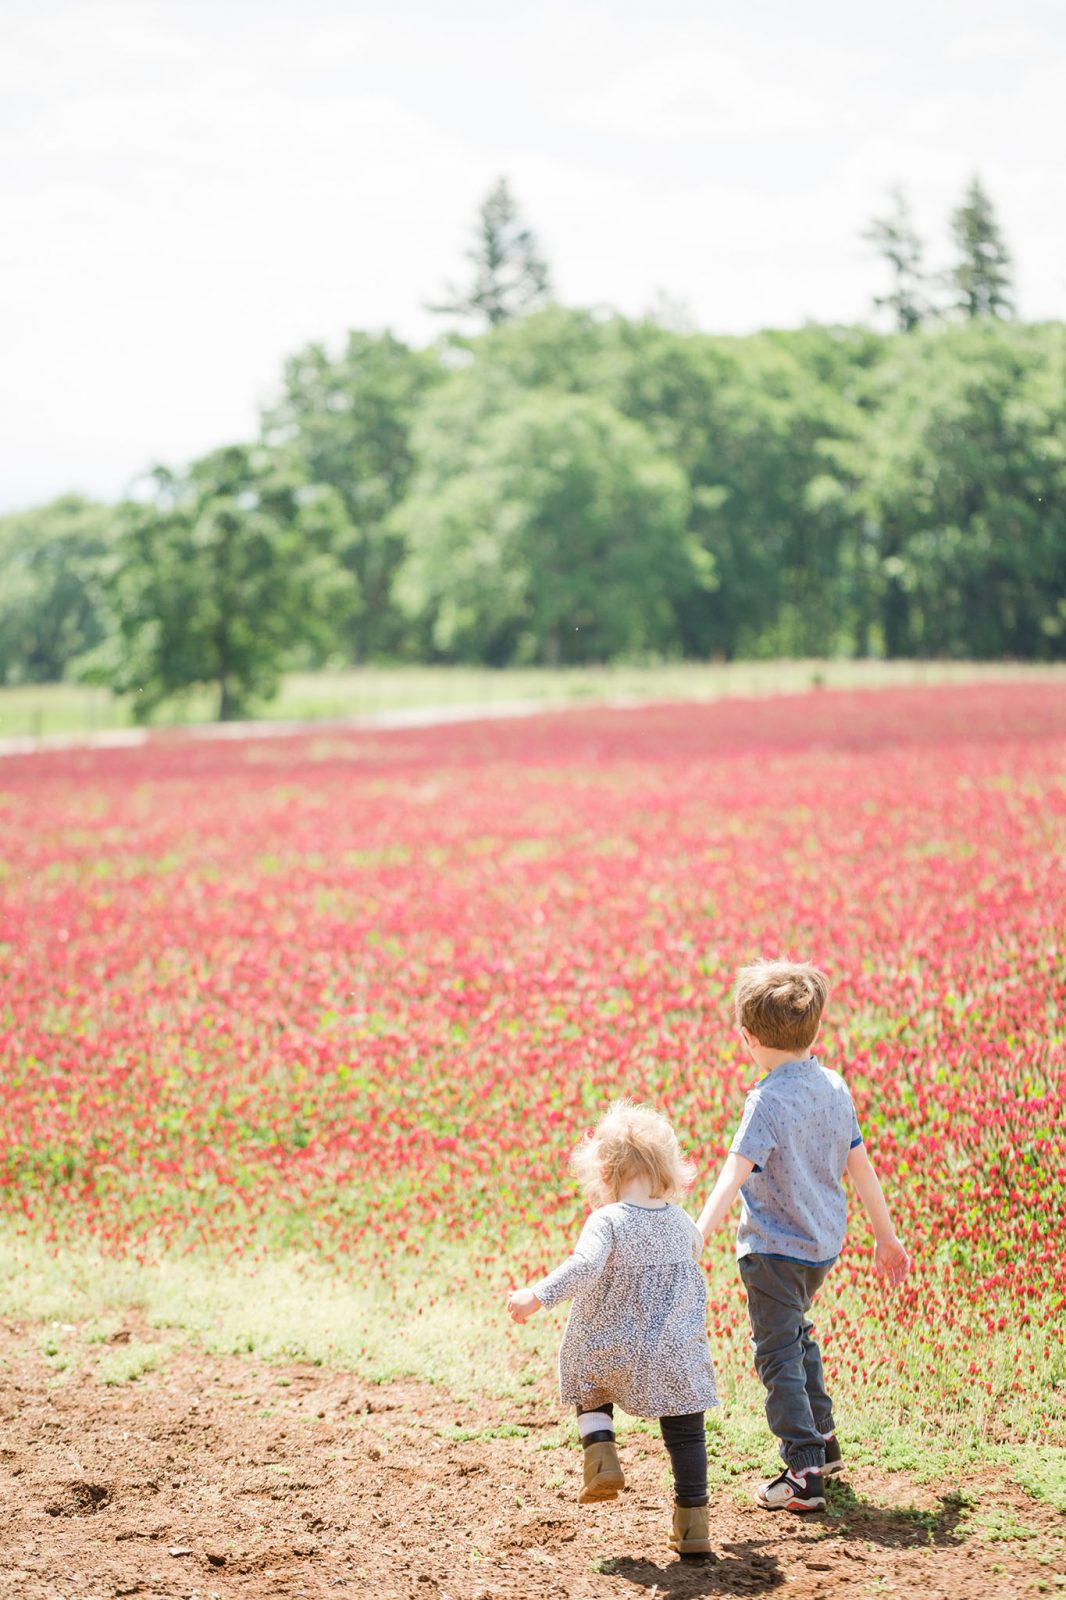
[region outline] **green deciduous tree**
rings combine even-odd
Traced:
[[[77,659],[100,644],[107,630],[107,609],[101,580],[118,522],[113,509],[71,494],[34,509],[0,519],[0,682],[39,682],[60,680]]]
[[[826,488],[826,444],[852,429],[853,392],[864,369],[876,360],[882,340],[865,330],[808,329],[736,340],[677,334],[650,323],[619,323],[616,403],[629,416],[642,420],[662,449],[683,466],[693,490],[689,531],[713,559],[717,583],[712,592],[691,592],[680,604],[685,652],[692,655],[821,654],[856,648],[855,623],[847,608],[841,555],[855,533],[857,516],[844,492]]]
[[[988,314],[892,334],[817,325],[732,339],[553,305],[419,354],[388,335],[353,334],[339,356],[312,345],[293,359],[259,445],[215,452],[178,476],[159,471],[145,500],[112,511],[72,499],[0,522],[0,677],[23,679],[93,671],[138,696],[142,715],[192,684],[217,683],[223,716],[268,693],[283,665],[368,656],[503,662],[593,661],[650,653],[728,657],[865,653],[1041,658],[1066,657],[1066,327],[1028,327]]]
[[[553,664],[599,661],[650,651],[677,651],[680,641],[675,602],[686,591],[713,581],[709,561],[685,534],[689,490],[682,470],[657,450],[645,431],[599,398],[511,390],[464,373],[436,396],[419,434],[421,468],[411,495],[398,513],[409,549],[399,588],[413,616],[420,619],[431,648],[444,658]]]
[[[334,490],[302,487],[298,479],[279,470],[262,451],[235,445],[207,455],[180,477],[161,469],[154,474],[151,500],[127,506],[110,592],[118,627],[115,646],[96,668],[115,691],[135,695],[135,714],[144,721],[170,696],[197,685],[217,685],[219,720],[231,719],[274,691],[281,669],[294,648],[304,642],[325,646],[334,639],[337,620],[354,601],[354,581],[333,555],[333,543],[344,523],[343,507]]]
[[[1010,256],[990,199],[976,175],[951,220],[953,237],[959,253],[959,260],[948,272],[947,279],[954,296],[953,307],[969,319],[983,317],[1010,318],[1014,311],[1013,284]]]
[[[523,221],[506,179],[501,177],[480,206],[475,241],[466,254],[474,273],[467,287],[446,286],[446,300],[427,309],[450,316],[483,318],[490,327],[517,318],[546,301],[551,291],[549,270],[533,234]]]
[[[811,328],[738,340],[676,331],[652,319],[633,321],[553,306],[468,342],[472,365],[465,384],[448,387],[452,431],[437,426],[434,449],[443,457],[461,457],[477,419],[501,413],[514,403],[516,390],[582,393],[604,399],[646,431],[662,454],[682,467],[692,489],[687,533],[712,560],[715,586],[690,585],[675,603],[684,653],[703,657],[799,651],[819,654],[861,647],[866,635],[859,570],[847,554],[858,538],[859,517],[844,486],[828,472],[826,445],[851,433],[863,374],[880,356],[886,340],[869,330]]]
[[[400,622],[391,600],[392,579],[402,555],[402,544],[389,523],[390,514],[404,497],[412,468],[411,427],[427,390],[443,371],[434,352],[416,352],[389,333],[375,334],[353,331],[342,353],[332,357],[321,345],[311,344],[286,362],[280,399],[264,414],[264,438],[276,458],[291,463],[307,482],[331,487],[339,497],[345,515],[334,541],[335,553],[355,578],[352,613],[347,628],[347,652],[355,662],[398,649]]]
[[[873,376],[864,432],[852,469],[876,558],[874,573],[884,652],[889,655],[1050,658],[1066,653],[1066,328],[1025,328],[990,322],[920,334],[893,345],[883,365]]]
[[[475,337],[455,342],[468,362],[480,372],[505,374],[508,383],[519,389],[543,389],[566,393],[597,393],[610,398],[613,376],[617,371],[616,326],[622,319],[553,303],[518,320],[504,322]]]

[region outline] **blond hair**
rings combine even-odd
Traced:
[[[762,1046],[782,1050],[807,1049],[817,1036],[823,1008],[829,995],[825,975],[812,965],[781,960],[761,960],[738,971],[734,991],[735,1016],[738,1024],[748,1030]]]
[[[587,1135],[571,1154],[571,1165],[589,1202],[594,1208],[618,1200],[625,1187],[636,1178],[645,1178],[651,1197],[675,1201],[681,1198],[696,1177],[695,1165],[683,1156],[675,1132],[662,1113],[624,1098],[613,1103],[591,1134]]]

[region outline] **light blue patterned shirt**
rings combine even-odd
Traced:
[[[737,1237],[737,1257],[755,1253],[820,1265],[830,1263],[840,1251],[846,1230],[846,1203],[842,1179],[850,1150],[863,1142],[848,1088],[838,1073],[821,1066],[814,1056],[805,1060],[785,1061],[762,1079],[748,1092],[742,1120],[729,1149],[754,1163],[755,1169],[741,1188],[742,1211]]]

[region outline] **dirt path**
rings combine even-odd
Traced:
[[[169,1597],[375,1596],[379,1600],[513,1600],[519,1596],[589,1600],[758,1595],[776,1589],[796,1597],[920,1596],[924,1600],[970,1600],[1064,1591],[1055,1578],[1066,1573],[1066,1518],[998,1478],[981,1486],[981,1528],[951,1494],[864,1469],[835,1487],[829,1514],[806,1519],[763,1513],[739,1496],[717,1495],[712,1520],[715,1560],[680,1564],[667,1548],[662,1448],[651,1437],[631,1436],[624,1450],[630,1485],[620,1502],[584,1509],[576,1506],[577,1452],[551,1447],[557,1420],[544,1388],[516,1410],[494,1402],[475,1409],[425,1385],[368,1386],[343,1373],[208,1356],[193,1346],[170,1350],[161,1369],[110,1389],[89,1372],[56,1375],[42,1352],[41,1329],[0,1328],[0,1486],[0,1595],[25,1600],[110,1600],[116,1596]],[[523,1438],[498,1434],[516,1422],[529,1430]]]
[[[244,721],[120,728],[49,735],[28,735],[0,739],[0,757],[84,748],[111,749],[137,748],[153,742],[207,741],[228,742],[336,733],[402,730],[461,723],[489,721],[608,706],[622,710],[651,702],[614,697],[601,700],[553,702],[533,699],[449,705],[403,707],[342,717]]]

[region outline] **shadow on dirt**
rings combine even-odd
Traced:
[[[663,1567],[651,1561],[628,1558],[618,1558],[604,1565],[603,1570],[665,1597],[725,1596],[741,1596],[762,1594],[783,1584],[785,1578],[776,1557],[760,1550],[758,1543],[745,1541],[725,1544],[722,1548],[731,1554],[704,1558],[677,1560]]]
[[[834,1561],[844,1545],[878,1546],[895,1549],[960,1545],[963,1541],[957,1530],[968,1503],[953,1493],[941,1496],[935,1508],[887,1507],[860,1498],[848,1485],[832,1484],[828,1486],[828,1513],[803,1517],[804,1550],[800,1560],[809,1571],[826,1573],[828,1581],[844,1576]],[[694,1600],[700,1596],[740,1596],[764,1594],[782,1585],[787,1579],[773,1550],[778,1541],[771,1534],[763,1539],[722,1543],[720,1553],[701,1560],[676,1560],[667,1565],[623,1556],[612,1560],[601,1569],[658,1595],[681,1600]],[[791,1535],[798,1531],[795,1518],[781,1525]]]
[[[910,1507],[888,1507],[860,1498],[849,1485],[830,1482],[827,1486],[827,1513],[825,1517],[811,1517],[812,1524],[825,1530],[822,1537],[827,1542],[855,1539],[892,1548],[959,1545],[963,1540],[956,1530],[967,1509],[967,1501],[960,1495],[949,1493],[939,1497],[936,1507],[926,1510]]]

